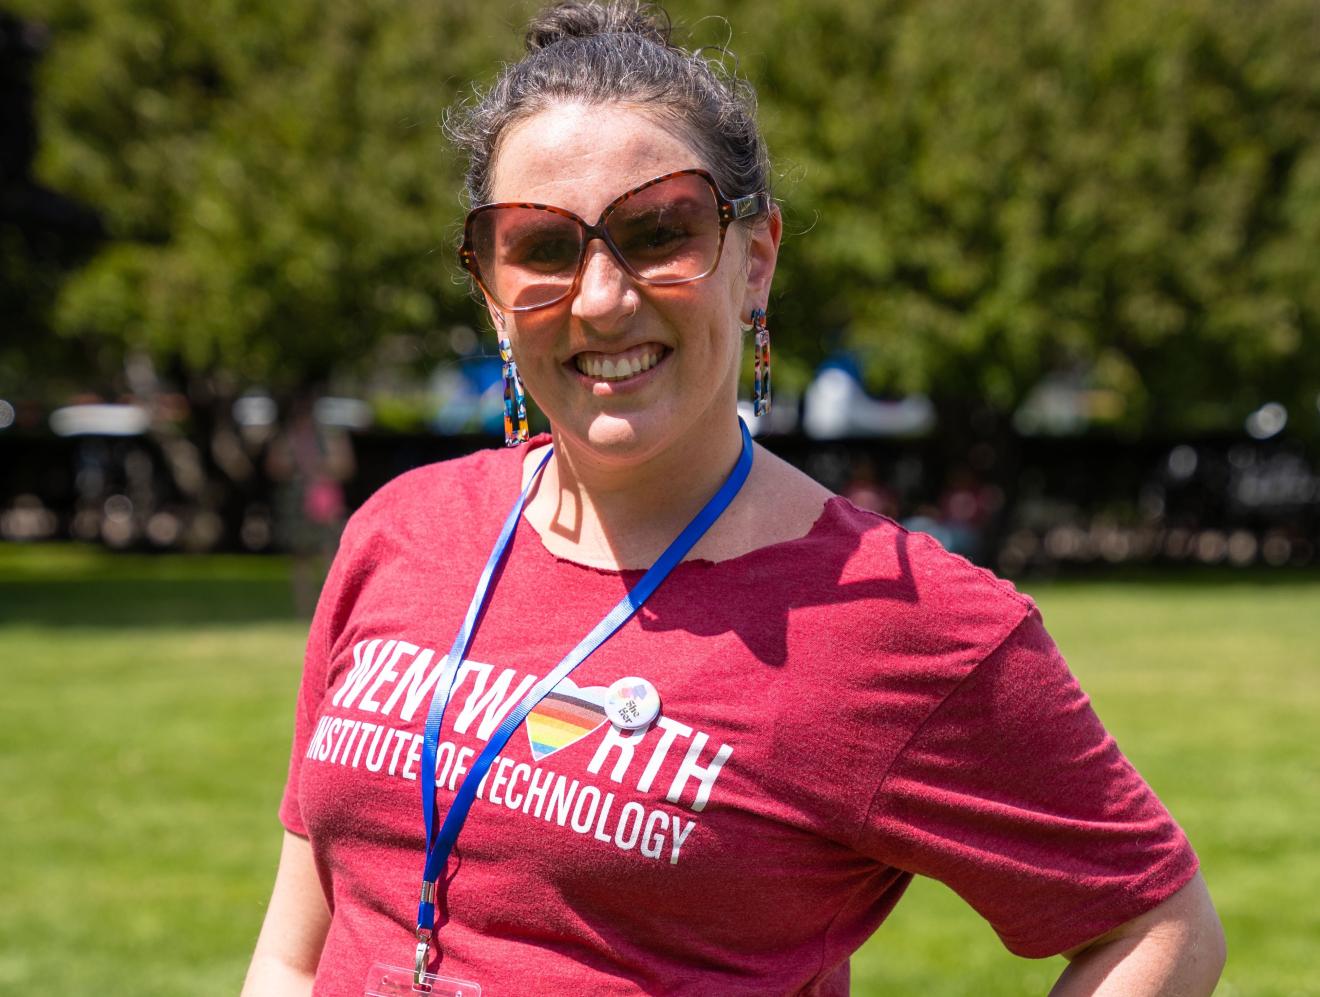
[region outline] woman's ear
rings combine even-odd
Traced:
[[[765,309],[767,305],[782,235],[782,215],[778,205],[771,201],[766,217],[756,222],[751,229],[748,247],[748,262],[747,281],[741,313],[745,319],[753,309]]]

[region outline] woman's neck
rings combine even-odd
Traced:
[[[637,462],[610,461],[554,433],[555,453],[527,505],[525,515],[551,553],[575,562],[610,569],[648,568],[728,478],[742,446],[740,424],[730,415],[727,428],[717,431],[714,426],[699,440],[676,446]]]

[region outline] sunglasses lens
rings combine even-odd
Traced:
[[[700,175],[682,175],[648,186],[615,205],[605,220],[605,227],[624,260],[636,274],[650,283],[661,284],[688,281],[708,273],[718,262],[721,230],[718,203],[711,185]]]
[[[582,251],[583,232],[572,219],[544,209],[506,205],[475,213],[470,220],[468,237],[484,284],[493,298],[504,307],[522,309],[543,306],[562,298],[572,286]]]
[[[601,220],[617,257],[636,278],[653,285],[685,283],[708,274],[718,263],[723,232],[715,189],[702,175],[684,174],[645,186],[618,199]],[[474,255],[478,274],[485,290],[501,307],[524,310],[547,306],[563,299],[571,290],[583,258],[586,230],[573,218],[547,208],[502,204],[476,209],[469,217],[465,242]]]

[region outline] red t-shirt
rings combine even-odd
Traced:
[[[721,562],[683,561],[635,617],[578,668],[515,734],[490,770],[451,859],[440,972],[480,982],[486,994],[847,994],[849,955],[882,923],[915,873],[943,880],[984,916],[1014,953],[1039,957],[1071,948],[1159,904],[1192,877],[1197,860],[1182,833],[1100,724],[1025,596],[932,541],[834,498],[806,536]],[[333,916],[313,992],[358,997],[372,961],[409,966],[424,847],[419,778],[422,731],[438,673],[520,480],[523,451],[490,451],[411,472],[385,487],[353,517],[324,591],[309,638],[282,823],[310,840]],[[597,570],[558,559],[521,523],[455,687],[440,739],[438,801],[443,813],[462,774],[506,712],[610,610],[641,573]],[[660,721],[641,735],[624,736],[605,720],[603,691],[629,674],[651,680],[663,701]]]

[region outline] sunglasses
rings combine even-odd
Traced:
[[[736,220],[758,216],[768,208],[767,194],[760,192],[730,199],[723,194],[712,176],[703,169],[687,169],[656,177],[613,199],[593,226],[564,208],[523,202],[490,203],[476,207],[467,216],[459,260],[490,299],[503,310],[520,312],[553,306],[572,295],[577,290],[590,241],[600,238],[621,267],[634,279],[648,286],[670,286],[693,282],[710,274],[718,266],[728,226]]]

